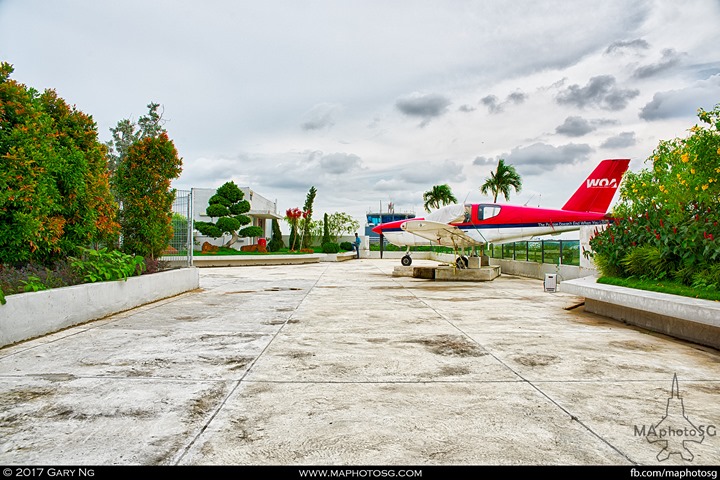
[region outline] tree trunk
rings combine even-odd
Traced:
[[[232,232],[232,235],[229,241],[223,245],[223,247],[228,248],[229,248],[239,240],[239,235],[238,237],[237,232]]]

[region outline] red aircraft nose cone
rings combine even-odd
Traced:
[[[382,234],[382,225],[377,225],[371,230],[374,232],[378,234]]]

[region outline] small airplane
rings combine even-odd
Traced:
[[[502,243],[528,240],[540,235],[557,234],[578,229],[582,226],[606,224],[611,218],[607,210],[629,164],[630,159],[608,159],[601,162],[560,210],[492,203],[455,205],[446,206],[431,213],[426,217],[403,220],[381,224],[371,229],[395,245],[408,247],[400,262],[405,266],[411,265],[410,246],[437,245],[454,247],[457,267],[466,268],[468,264],[467,256],[457,256],[457,248],[479,247],[483,249],[488,243]]]

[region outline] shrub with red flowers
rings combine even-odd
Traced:
[[[632,276],[657,280],[671,278],[688,285],[707,288],[720,288],[720,103],[711,111],[699,110],[698,116],[702,124],[691,127],[688,136],[661,142],[647,161],[652,166],[641,171],[626,173],[621,190],[621,199],[614,211],[615,220],[602,231],[597,231],[590,242],[595,263],[604,275],[626,277]]]
[[[295,206],[295,208],[286,209],[286,215],[285,220],[289,223],[291,227],[291,231],[289,240],[289,244],[290,251],[294,251],[296,246],[300,246],[297,241],[298,230],[297,232],[299,219],[303,216],[304,212]]]

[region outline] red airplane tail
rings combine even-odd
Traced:
[[[581,212],[606,213],[623,176],[628,167],[630,159],[608,159],[601,162],[562,208],[562,210]]]

